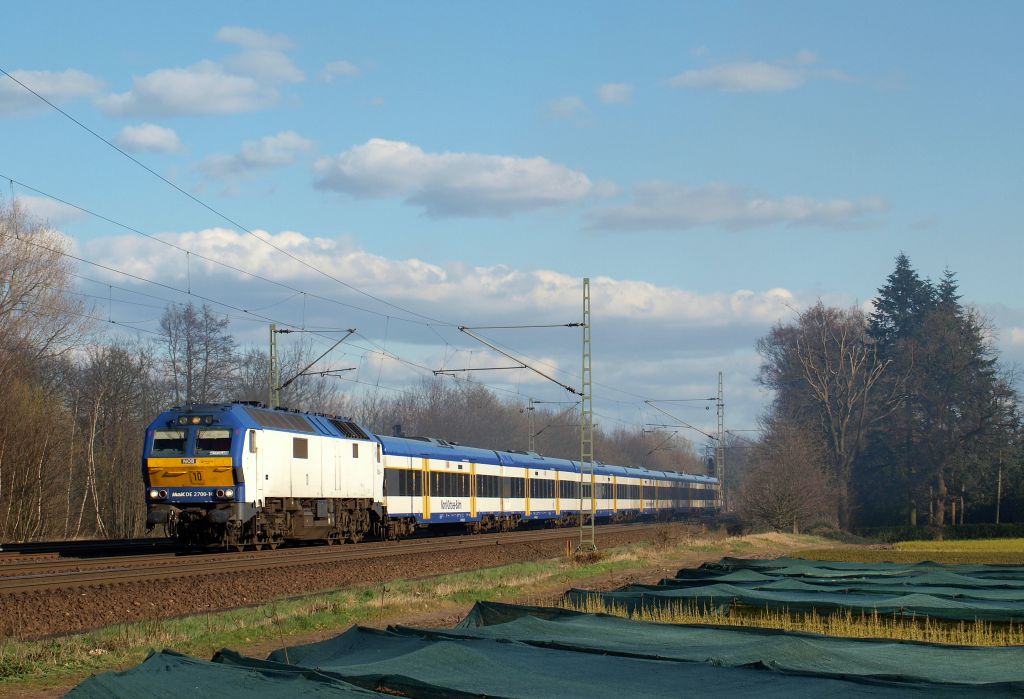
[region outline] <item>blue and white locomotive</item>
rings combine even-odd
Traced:
[[[531,521],[563,526],[577,523],[580,507],[607,522],[671,516],[711,516],[720,506],[719,484],[715,478],[595,463],[592,486],[590,473],[581,475],[580,463],[527,452],[499,451],[464,446],[439,439],[378,436],[354,421],[342,417],[267,408],[254,402],[176,407],[160,414],[147,429],[142,463],[147,495],[147,526],[165,525],[170,535],[189,547],[219,546],[233,549],[272,547],[291,541],[355,542],[368,535],[384,538],[403,537],[422,527],[462,526],[474,532],[513,529]]]

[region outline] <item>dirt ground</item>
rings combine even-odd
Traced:
[[[624,585],[636,583],[655,583],[680,569],[699,566],[703,562],[720,560],[722,552],[690,552],[674,556],[670,564],[654,565],[642,570],[606,574],[573,582],[575,587],[607,591]],[[472,604],[441,604],[424,613],[408,613],[388,615],[362,625],[383,628],[392,625],[401,625],[427,627],[451,627],[461,621],[472,608]],[[497,601],[516,604],[549,605],[557,601],[565,591],[564,585],[556,580],[532,588],[528,595],[504,598]],[[55,685],[5,691],[0,690],[0,695],[17,699],[51,699],[62,696],[84,678]],[[770,553],[751,552],[750,558],[775,557],[784,553],[781,549],[794,550],[800,547],[788,536],[768,534],[760,536],[772,544],[776,550]],[[346,631],[350,627],[346,626],[300,635],[291,636],[286,639],[289,646],[303,645],[330,638]],[[263,658],[282,645],[280,641],[271,640],[245,647],[234,648],[239,652],[252,657]],[[554,552],[543,552],[535,548],[532,552],[518,551],[519,560],[537,560],[558,555],[564,550],[564,544],[558,543]],[[490,561],[486,564],[436,570],[437,574],[491,566],[511,562],[511,558],[500,562]],[[606,547],[619,546],[639,540],[635,535],[622,535],[626,541],[603,542]],[[398,575],[398,570],[375,571],[373,576],[386,581]],[[366,581],[366,574],[358,576],[360,580],[350,580],[348,584]],[[408,577],[408,567],[404,567],[402,577]],[[423,575],[436,574],[424,571]],[[500,558],[505,559],[506,555],[501,553]]]

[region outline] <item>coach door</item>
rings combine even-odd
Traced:
[[[500,470],[501,474],[499,491],[500,503],[500,508],[502,512],[506,512],[510,510],[510,505],[505,502],[512,497],[509,477],[513,474],[508,469],[514,464],[509,454],[498,452],[499,461],[501,466]]]

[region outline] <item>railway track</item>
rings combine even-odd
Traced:
[[[525,544],[563,540],[573,542],[577,531],[571,528],[508,533],[468,535],[405,540],[394,542],[370,542],[354,545],[296,548],[271,551],[194,555],[157,554],[146,556],[121,556],[104,558],[35,560],[1,564],[4,574],[0,579],[0,595],[94,587],[236,573],[271,568],[286,568],[434,552],[448,552],[482,547]],[[659,526],[648,524],[604,525],[599,530],[608,534]]]
[[[85,540],[17,543],[7,543],[0,545],[0,564],[30,556],[35,557],[107,557],[117,555],[137,555],[165,551],[173,551],[176,547],[175,542],[167,538],[141,538],[139,539],[109,540]]]

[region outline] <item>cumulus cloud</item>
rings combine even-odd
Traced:
[[[598,89],[598,96],[601,101],[607,104],[617,104],[626,103],[631,100],[634,89],[632,85],[625,83],[607,83],[602,85]]]
[[[587,108],[585,103],[579,96],[565,96],[547,103],[547,112],[550,117],[558,119],[568,119],[586,112]]]
[[[54,104],[61,104],[80,98],[96,96],[103,88],[103,81],[85,72],[73,69],[61,71],[12,70],[10,75]],[[43,102],[8,77],[0,77],[0,115],[6,115],[38,111],[48,108]]]
[[[305,79],[303,72],[297,68],[285,52],[292,45],[286,36],[267,34],[258,30],[240,27],[225,27],[218,32],[217,39],[240,46],[243,50],[227,57],[221,62],[205,59],[185,67],[159,69],[142,76],[133,77],[132,89],[126,92],[112,94],[97,98],[97,104],[103,111],[115,116],[165,116],[191,114],[227,114],[256,111],[274,104],[280,97],[279,87],[285,83],[299,82]]]
[[[327,82],[331,82],[337,77],[353,77],[359,75],[360,71],[359,68],[349,61],[341,60],[327,63],[324,67],[321,73],[321,79]]]
[[[27,213],[30,217],[49,226],[58,227],[69,222],[83,218],[85,213],[75,208],[49,198],[24,195],[17,195],[17,202]]]
[[[149,123],[145,123],[135,126],[125,126],[114,139],[116,144],[125,150],[133,152],[172,153],[182,151],[182,145],[176,132],[172,129]]]
[[[666,80],[669,86],[677,88],[704,89],[731,92],[779,92],[797,89],[811,79],[847,79],[846,74],[834,69],[815,70],[810,67],[818,61],[817,55],[808,50],[801,50],[795,56],[774,61],[738,61],[722,63],[702,68],[689,69]]]
[[[411,205],[420,207],[431,217],[505,215],[577,201],[589,194],[593,186],[585,174],[541,157],[528,158],[470,153],[428,153],[410,143],[380,139],[371,140],[337,155],[320,159],[314,166],[317,188],[370,198],[401,198]]]
[[[860,224],[867,215],[884,210],[886,202],[876,197],[858,200],[838,199],[821,200],[803,196],[772,198],[754,195],[741,188],[719,183],[693,187],[655,181],[635,185],[631,203],[594,212],[589,216],[589,226],[595,229],[618,230],[650,230],[681,231],[703,226],[740,230],[775,225],[811,225],[833,228],[847,228]]]
[[[217,31],[216,38],[220,41],[237,45],[246,49],[257,50],[269,50],[284,51],[292,48],[293,44],[287,36],[279,34],[269,34],[258,29],[236,26],[226,26]]]
[[[490,316],[512,313],[538,318],[575,317],[579,311],[581,282],[578,277],[553,270],[521,270],[502,265],[472,266],[455,263],[443,266],[415,258],[396,259],[374,254],[355,246],[350,240],[315,237],[292,231],[277,233],[254,231],[258,237],[365,290],[401,302],[424,302],[447,309],[446,315],[465,318],[484,313]],[[724,326],[737,323],[765,325],[792,314],[792,307],[809,301],[784,288],[702,293],[640,281],[603,276],[592,279],[594,313],[606,320],[666,323],[672,326],[695,324],[705,327]],[[213,228],[194,232],[161,234],[161,238],[204,256],[282,282],[311,284],[309,269],[295,260],[284,257],[252,236],[229,229]],[[154,279],[182,278],[187,270],[168,264],[167,248],[135,236],[119,236],[86,242],[89,251],[103,251],[111,266]],[[246,277],[193,257],[191,271],[203,268],[218,276],[235,275],[243,282]]]
[[[141,77],[133,77],[133,88],[127,92],[108,95],[96,100],[100,108],[109,114],[117,116],[169,116],[189,114],[227,114],[256,111],[268,107],[278,99],[278,90],[251,77],[227,72],[223,65],[208,60],[204,60],[184,68],[159,69]]]
[[[239,152],[232,154],[215,154],[200,162],[197,168],[208,176],[219,179],[231,179],[292,164],[299,155],[313,150],[315,143],[293,131],[285,131],[274,135],[266,136],[256,141],[245,141]]]

